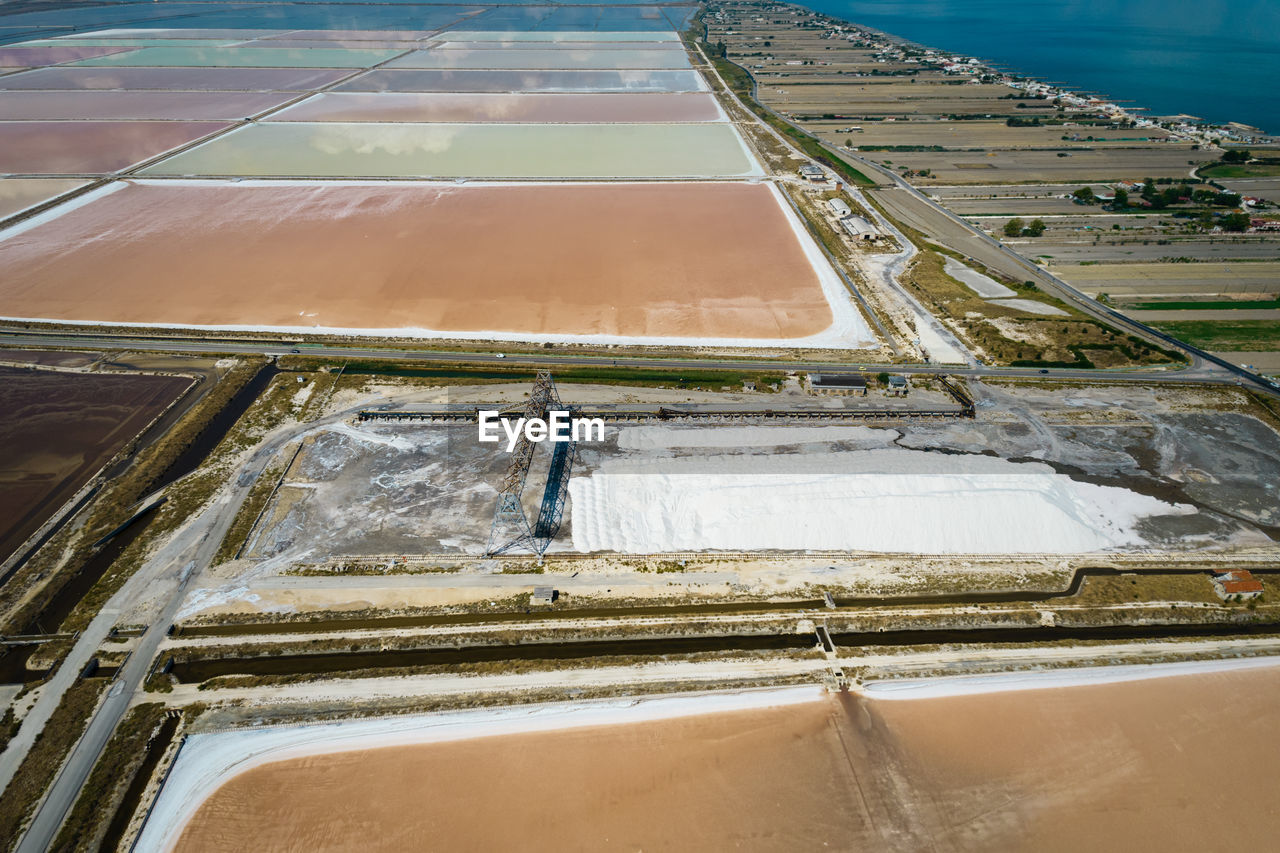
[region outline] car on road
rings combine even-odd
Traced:
[[[1048,369],[1040,369],[1038,373],[1046,375],[1050,372],[1049,371]]]
[[[503,353],[497,353],[496,355],[495,353],[495,358],[501,359],[505,358],[505,354]]]

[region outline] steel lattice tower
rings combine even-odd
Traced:
[[[501,482],[486,554],[492,556],[524,547],[541,556],[557,533],[561,523],[576,446],[574,441],[556,442],[549,477],[536,523],[532,526],[521,502],[535,448],[522,431],[512,454],[512,459]],[[549,410],[559,410],[563,408],[550,371],[538,371],[533,390],[523,412],[524,419],[545,419]]]

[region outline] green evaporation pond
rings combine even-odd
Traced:
[[[757,176],[763,174],[732,127],[726,124],[549,125],[322,123],[271,123],[251,125],[169,158],[142,171],[153,176],[512,178],[652,178]]]

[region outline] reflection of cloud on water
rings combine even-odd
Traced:
[[[460,128],[438,125],[389,126],[382,127],[375,125],[347,126],[338,125],[325,128],[317,132],[311,146],[322,153],[330,155],[386,153],[392,155],[404,155],[418,153],[440,154],[451,149]]]
[[[477,103],[480,113],[487,118],[494,119],[506,118],[518,113],[518,105],[522,99],[517,95],[497,95],[482,99]]]

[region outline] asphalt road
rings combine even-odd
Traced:
[[[184,597],[188,581],[208,567],[253,484],[273,455],[298,432],[315,426],[310,423],[271,438],[228,482],[231,488],[199,516],[185,524],[125,583],[81,634],[75,646],[40,695],[15,738],[33,739],[44,727],[63,694],[101,646],[117,620],[135,604],[149,598],[161,598],[164,603],[111,685],[107,694],[49,790],[17,848],[20,853],[38,853],[48,850],[92,769],[148,673],[152,661]],[[20,749],[9,748],[0,758],[0,790],[6,785],[30,746],[29,741]]]
[[[966,241],[974,241],[995,252],[1025,274],[1030,275],[1048,292],[1091,316],[1143,338],[1184,352],[1192,359],[1191,371],[1206,370],[1206,376],[1213,375],[1215,369],[1229,375],[1228,381],[1238,381],[1274,395],[1280,390],[1280,386],[1230,361],[1185,343],[1172,336],[1137,321],[1100,303],[1021,255],[936,202],[895,172],[849,151],[837,148],[819,140],[819,144],[832,156],[855,164],[902,191],[916,204],[926,206],[931,213],[945,220],[949,230],[962,235]],[[752,97],[757,104],[775,118],[805,134],[804,128],[764,104],[759,98],[756,78],[744,69],[752,82]],[[1054,371],[1056,376],[1066,375],[1061,371]],[[969,375],[962,371],[956,371],[956,375]],[[1201,381],[1223,381],[1219,378]]]

